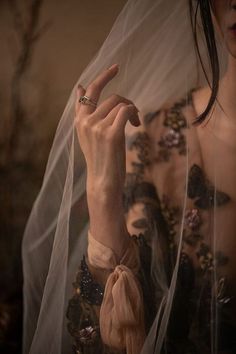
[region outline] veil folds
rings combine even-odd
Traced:
[[[119,64],[120,70],[117,76],[103,91],[100,101],[115,93],[128,98],[134,102],[142,114],[159,110],[167,102],[186,97],[191,89],[204,83],[195,51],[189,13],[188,0],[128,0],[113,26],[110,33],[99,51],[76,82],[58,126],[48,162],[41,190],[34,204],[25,232],[22,246],[24,279],[24,353],[50,353],[54,354],[69,353],[71,349],[71,342],[66,329],[66,308],[72,289],[71,285],[81,260],[87,249],[88,214],[82,208],[85,196],[86,167],[74,126],[76,91],[78,82],[85,87],[104,69],[115,63]],[[188,146],[190,137],[186,132],[187,149],[183,182],[184,186],[181,209],[181,224],[179,230],[176,260],[170,280],[166,281],[161,264],[153,256],[152,275],[160,289],[160,300],[153,323],[141,353],[160,353],[164,342],[176,287],[183,236],[190,162],[188,156]],[[199,34],[200,46],[203,59],[207,68],[207,56],[204,42]],[[126,129],[127,136],[131,134],[134,129],[128,122]],[[210,241],[214,244],[216,232],[215,225]],[[211,167],[214,171],[214,162]]]

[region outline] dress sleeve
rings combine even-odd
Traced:
[[[100,315],[103,311],[104,303],[108,303],[114,313],[114,305],[106,294],[109,290],[112,294],[119,287],[123,289],[123,295],[118,291],[121,300],[116,308],[116,314],[119,323],[125,319],[121,316],[126,316],[122,302],[126,302],[129,314],[137,318],[144,317],[140,322],[140,327],[145,326],[147,331],[152,323],[155,303],[154,294],[155,290],[151,276],[152,232],[153,224],[152,216],[159,212],[160,204],[156,189],[152,180],[152,165],[153,161],[152,152],[152,141],[144,123],[142,126],[126,136],[126,167],[127,171],[123,197],[126,223],[130,236],[130,248],[126,255],[126,259],[119,265],[108,267],[103,266],[104,259],[99,261],[99,255],[105,254],[106,261],[112,265],[112,253],[102,245],[94,245],[95,240],[89,234],[89,244],[93,243],[92,249],[98,251],[92,254],[98,261],[92,262],[90,252],[88,247],[88,255],[83,258],[74,285],[75,292],[69,303],[67,314],[69,320],[68,329],[74,340],[74,347],[79,353],[88,354],[96,352],[103,354],[113,354],[134,353],[136,349],[129,343],[130,350],[126,351],[123,347],[116,342],[116,349],[111,349],[111,346],[105,344],[101,337],[101,320]],[[142,309],[141,313],[133,313],[135,312],[126,296],[127,292],[132,295],[133,290],[134,303],[139,299]],[[145,328],[140,328],[135,335],[142,341],[145,335]],[[130,282],[133,286],[127,291]],[[160,114],[156,111],[153,115]],[[112,325],[109,330],[113,331]]]

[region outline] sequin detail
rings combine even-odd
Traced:
[[[230,310],[231,298],[225,277],[215,281],[212,272],[215,266],[224,266],[229,260],[220,252],[212,253],[211,247],[204,242],[204,232],[205,212],[211,209],[216,200],[217,206],[222,206],[231,199],[223,192],[217,191],[215,200],[214,187],[208,180],[203,170],[198,165],[193,165],[189,172],[187,210],[184,216],[183,247],[180,254],[178,274],[171,312],[165,353],[187,354],[206,353],[207,351],[199,350],[200,345],[208,348],[211,328],[212,310],[211,303],[215,301],[222,326],[219,331],[224,328],[223,338],[229,339],[224,333],[229,333],[225,312],[225,308]],[[135,220],[131,219],[131,226],[136,228],[138,236],[134,236],[140,248],[141,267],[138,276],[143,292],[145,308],[145,319],[148,333],[158,309],[163,294],[163,290],[152,276],[152,272],[158,264],[157,270],[161,271],[167,284],[170,284],[176,262],[178,236],[182,219],[181,208],[177,207],[174,201],[173,195],[162,195],[149,178],[150,165],[153,161],[149,155],[152,142],[146,132],[141,132],[129,137],[127,143],[127,148],[135,152],[135,157],[131,162],[132,172],[127,174],[124,198],[126,213],[137,203],[144,206],[138,205],[138,216]],[[101,296],[100,301],[95,301],[93,297],[94,281],[84,260],[79,271],[79,276],[76,282],[74,299],[70,304],[70,314],[74,327],[70,327],[76,342],[77,353],[89,354],[100,353],[118,353],[105,345],[100,337],[98,311],[97,304],[101,303],[102,297],[97,288],[98,298]],[[164,133],[156,143],[157,151],[157,160],[168,161],[174,152],[182,155],[186,153],[185,131],[188,127],[185,119],[181,111],[187,102],[183,100],[173,106],[171,110],[164,111]],[[146,115],[144,125],[151,124],[160,112],[156,111]],[[228,348],[223,343],[222,348]]]
[[[163,147],[169,148],[178,147],[176,148],[180,147],[183,142],[183,135],[181,135],[181,133],[176,131],[172,129],[171,129],[164,135],[163,135],[159,143],[160,146]]]
[[[81,273],[78,280],[78,277],[77,280],[74,284],[75,288],[80,290],[79,291],[81,292],[81,296],[90,304],[95,305],[101,305],[104,293],[104,289],[101,285],[94,281],[94,280],[88,268],[87,264],[85,260],[84,256],[81,262]]]

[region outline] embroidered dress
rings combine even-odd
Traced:
[[[233,232],[235,228],[235,202],[225,186],[215,188],[214,182],[208,174],[206,154],[210,158],[202,142],[201,129],[191,125],[196,115],[191,91],[188,97],[158,111],[144,115],[142,128],[127,137],[127,173],[124,191],[124,206],[128,229],[133,241],[139,246],[140,260],[140,268],[137,277],[142,289],[146,332],[150,329],[160,305],[163,290],[152,275],[153,264],[157,260],[163,267],[163,273],[170,285],[178,253],[178,244],[181,243],[177,283],[162,353],[169,354],[211,354],[216,347],[218,353],[227,354],[236,353],[235,288],[234,290],[235,279],[234,262],[232,262],[232,249],[235,244]],[[84,256],[74,284],[74,294],[69,303],[67,313],[69,331],[73,338],[73,351],[78,354],[126,354],[125,350],[118,351],[105,345],[100,337],[99,313],[103,298],[106,281],[109,273],[92,267]],[[212,218],[214,205],[216,205],[218,218],[217,227],[221,237],[213,250],[211,240],[212,227],[215,227]],[[187,187],[187,197],[183,224],[182,209],[184,193]],[[213,344],[211,333],[217,326],[218,342]],[[217,275],[213,270],[213,264],[217,264]],[[186,180],[186,165],[189,167]],[[204,132],[206,140],[209,132]]]

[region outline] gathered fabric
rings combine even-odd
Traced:
[[[24,282],[24,327],[23,354],[64,354],[72,351],[87,354],[139,354],[236,353],[235,286],[235,259],[234,254],[236,221],[235,214],[235,181],[236,171],[235,148],[230,133],[222,130],[228,118],[217,100],[208,123],[201,126],[192,124],[199,114],[198,100],[208,84],[204,74],[211,80],[212,75],[199,5],[199,1],[179,0],[127,0],[101,48],[76,82],[57,128],[40,192],[31,212],[23,238],[22,251]],[[78,83],[86,89],[100,73],[115,63],[119,64],[119,73],[102,91],[98,105],[115,94],[133,101],[140,111],[141,127],[136,127],[128,122],[125,128],[126,178],[122,197],[127,228],[130,235],[137,234],[137,239],[131,237],[121,260],[115,252],[88,235],[89,210],[85,207],[87,169],[76,127],[75,111]],[[225,72],[228,56],[227,45],[216,35],[221,75]],[[190,2],[196,17],[196,33],[204,72],[196,55],[192,29],[193,16],[189,16]],[[96,161],[104,169],[104,158]],[[197,86],[200,91],[190,93]],[[204,6],[209,1],[200,1]]]
[[[119,264],[117,264],[116,256],[112,250],[94,239],[90,232],[88,232],[88,258],[89,262],[93,267],[112,270],[107,280],[103,300],[100,311],[100,331],[103,342],[109,346],[116,349],[126,349],[127,354],[136,354],[140,353],[145,340],[144,317],[144,311],[142,291],[136,274],[138,271],[140,263],[139,259],[138,248],[134,241],[130,239],[129,245]]]

